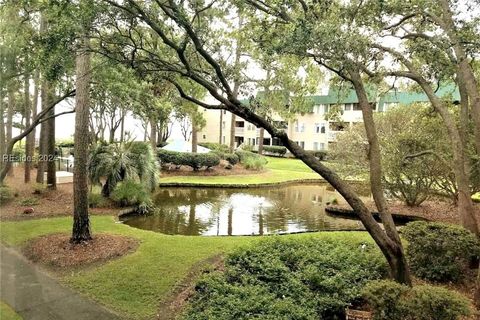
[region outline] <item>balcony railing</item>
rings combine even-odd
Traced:
[[[328,141],[336,141],[337,137],[338,134],[342,132],[340,131],[332,131],[328,132]]]
[[[243,127],[235,127],[235,135],[243,135],[244,133],[245,128]]]

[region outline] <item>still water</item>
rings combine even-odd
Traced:
[[[344,204],[344,199],[328,184],[304,184],[279,187],[247,189],[191,188],[163,188],[153,197],[156,207],[151,214],[143,216],[129,216],[122,218],[125,224],[138,228],[168,234],[195,235],[256,235],[301,232],[323,230],[365,230],[359,221],[333,217],[326,214],[325,207],[333,203]]]

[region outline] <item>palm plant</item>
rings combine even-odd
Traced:
[[[149,144],[138,142],[131,141],[120,144],[109,144],[101,143],[96,145],[91,153],[88,166],[89,178],[92,184],[97,184],[102,186],[102,195],[108,198],[119,182],[127,180],[136,180],[142,182],[149,190],[153,191],[158,181],[158,163]]]

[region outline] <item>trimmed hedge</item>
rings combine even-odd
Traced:
[[[204,142],[202,143],[198,143],[198,145],[209,149],[213,151],[219,151],[225,153],[229,153],[229,146],[228,146],[224,144],[208,142]]]
[[[283,146],[264,146],[263,149],[266,152],[277,156],[284,157],[287,151],[287,148]]]
[[[454,291],[439,287],[427,285],[416,286],[412,288],[389,280],[381,280],[368,283],[363,290],[362,295],[373,309],[374,316],[373,320],[402,320],[406,319],[425,320],[456,320],[463,316],[467,316],[471,314],[469,306],[469,301],[464,297]]]
[[[255,153],[248,151],[238,150],[234,153],[239,157],[241,163],[248,169],[259,170],[263,169],[268,162],[268,161],[265,157]]]
[[[440,223],[432,223],[421,221],[411,222],[401,229],[402,236],[409,242],[407,249],[407,256],[412,272],[419,277],[428,280],[444,282],[461,280],[471,260],[480,258],[480,243],[474,234],[459,226]]]
[[[176,165],[182,165],[189,166],[195,171],[197,171],[203,167],[210,168],[215,166],[220,163],[220,157],[216,154],[211,152],[209,153],[200,153],[178,152],[159,149],[158,152],[158,156],[162,164],[164,163],[168,163]]]
[[[238,155],[237,155],[233,153],[227,153],[217,150],[215,150],[211,152],[219,156],[221,160],[222,159],[228,161],[231,165],[235,165],[235,164],[239,163],[240,159],[239,159]]]

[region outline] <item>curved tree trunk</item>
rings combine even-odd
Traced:
[[[46,146],[47,160],[46,164],[47,176],[47,184],[48,188],[55,190],[56,188],[56,174],[55,151],[55,107],[53,107],[46,116],[51,118],[46,121],[46,135],[45,133],[46,141]],[[48,103],[51,104],[53,94],[51,84],[49,84],[47,93],[48,97]]]
[[[370,172],[370,186],[373,197],[387,235],[398,247],[398,253],[393,259],[392,263],[397,270],[394,272],[401,273],[411,283],[408,265],[406,259],[400,237],[397,230],[392,216],[388,209],[387,202],[385,198],[382,180],[383,175],[382,171],[380,145],[373,116],[373,110],[371,104],[369,103],[367,94],[360,75],[357,71],[350,71],[349,73],[358,98],[359,105],[362,111],[363,120],[369,147],[369,151],[368,156]]]
[[[431,87],[423,78],[415,77],[415,81],[419,84],[427,95],[434,108],[441,116],[449,134],[451,144],[453,153],[453,168],[455,173],[455,177],[458,189],[458,206],[459,214],[463,227],[472,232],[478,236],[480,235],[476,213],[471,197],[469,179],[468,175],[465,171],[465,166],[466,156],[460,133],[456,126],[455,120],[441,99],[438,98]]]
[[[74,146],[74,203],[72,236],[69,242],[78,243],[91,240],[90,225],[88,210],[88,174],[87,165],[89,140],[88,142],[89,122],[89,114],[90,100],[89,96],[90,72],[90,54],[86,51],[81,51],[76,58],[76,110],[75,123]],[[83,40],[84,48],[88,48],[89,44],[89,39],[85,37]]]
[[[480,154],[480,93],[478,87],[478,83],[472,67],[469,62],[465,49],[462,47],[462,43],[457,35],[457,32],[453,18],[453,14],[450,7],[450,0],[441,0],[440,3],[443,13],[442,17],[444,22],[439,26],[443,29],[450,39],[455,54],[457,66],[457,75],[461,80],[470,100],[472,118],[474,123],[474,128],[475,144],[478,156]]]

